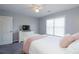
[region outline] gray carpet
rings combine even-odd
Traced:
[[[22,43],[15,43],[13,44],[1,45],[0,46],[0,54],[21,54],[22,52]]]

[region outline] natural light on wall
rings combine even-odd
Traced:
[[[46,22],[46,33],[50,35],[51,35],[64,36],[65,32],[65,17],[57,17],[59,18],[48,19]]]

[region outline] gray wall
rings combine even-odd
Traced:
[[[79,32],[79,8],[75,8],[73,9],[72,9],[65,11],[55,13],[41,18],[39,18],[39,23],[40,21],[39,25],[40,27],[38,28],[40,28],[39,32],[41,33],[39,34],[45,34],[46,32],[46,20],[49,19],[57,17],[65,16],[66,21],[65,24],[65,34],[71,33],[70,34],[74,33]]]
[[[55,13],[44,17],[40,18],[39,19],[28,16],[23,15],[21,14],[8,12],[6,11],[0,11],[0,15],[3,16],[12,16],[13,18],[13,25],[14,37],[13,35],[14,42],[17,38],[18,40],[18,36],[19,26],[22,25],[26,25],[24,24],[29,25],[31,25],[31,29],[37,33],[44,34],[46,33],[46,20],[49,19],[57,17],[64,16],[65,14],[66,22],[65,29],[66,35],[68,33],[72,33],[70,34],[74,33],[79,32],[79,8],[76,8],[72,9],[65,11]]]
[[[38,19],[32,17],[19,14],[15,13],[12,13],[4,11],[0,11],[0,15],[3,16],[12,16],[13,18],[13,32],[14,36],[13,34],[13,39],[15,42],[18,38],[19,27],[22,25],[30,25],[31,26],[31,30],[37,33],[38,33]]]

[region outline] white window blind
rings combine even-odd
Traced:
[[[51,19],[47,20],[46,23],[46,33],[50,35],[54,35],[63,36],[65,33],[65,17],[58,17],[60,18]]]
[[[51,20],[47,20],[46,27],[47,25],[46,29],[47,27],[46,31],[48,35],[49,34],[52,35],[53,33],[53,22],[55,21]]]

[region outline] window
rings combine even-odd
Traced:
[[[55,21],[51,20],[47,20],[47,25],[46,23],[47,28],[46,26],[47,30],[47,32],[46,30],[47,34],[48,34],[52,35],[53,33],[53,22]]]
[[[64,29],[65,31],[65,17],[58,17],[60,18],[51,19],[46,21],[46,33],[50,35],[54,35],[63,36],[65,33]]]

